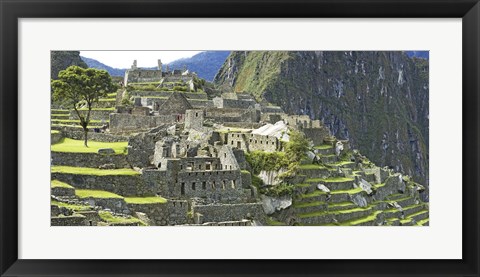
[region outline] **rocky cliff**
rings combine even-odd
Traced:
[[[59,71],[63,70],[70,66],[74,65],[86,68],[88,67],[86,63],[80,58],[80,51],[51,51],[51,79],[57,79]]]
[[[231,53],[214,79],[217,85],[235,92],[249,92],[257,98],[281,106],[285,112],[293,114],[305,114],[315,119],[321,119],[337,138],[349,139],[352,146],[358,149],[376,163],[382,166],[389,166],[400,172],[413,176],[415,180],[428,186],[429,88],[428,75],[428,60],[408,57],[404,52],[373,52],[305,51],[299,52],[265,51],[237,52]],[[428,199],[428,193],[423,196]]]

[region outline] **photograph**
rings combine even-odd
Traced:
[[[107,50],[50,51],[51,145],[50,226],[271,226],[278,229],[287,226],[399,226],[429,227],[429,49],[407,50],[401,51],[257,51],[165,51]]]

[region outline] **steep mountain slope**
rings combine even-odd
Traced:
[[[256,51],[252,52],[232,52],[213,81],[221,87],[228,88],[236,92],[247,92],[252,94],[258,99],[263,99],[280,106],[288,113],[308,115],[312,118],[322,120],[336,137],[349,139],[353,147],[357,148],[379,165],[392,167],[413,177],[417,181],[428,186],[428,121],[429,107],[428,60],[408,57],[404,52],[301,52]]]
[[[80,58],[79,51],[51,51],[51,79],[57,79],[59,71],[63,70],[72,65],[75,65],[86,68],[88,67],[86,63]]]
[[[221,66],[225,61],[227,57],[230,53],[230,51],[206,51],[197,54],[189,58],[180,59],[172,62],[168,64],[170,69],[182,69],[185,67],[191,71],[196,72],[199,77],[211,82]]]
[[[227,57],[230,53],[230,51],[206,51],[197,54],[189,58],[185,58],[174,61],[168,64],[169,70],[178,69],[182,69],[186,68],[191,71],[196,72],[199,77],[208,81],[212,81],[215,75]],[[90,68],[104,69],[108,71],[111,76],[124,76],[126,69],[113,68],[98,61],[97,60],[85,57],[81,57]],[[165,70],[167,65],[164,65],[163,68]],[[154,67],[146,69],[155,69]]]
[[[125,73],[125,69],[114,68],[104,64],[94,59],[89,58],[81,56],[81,59],[87,64],[89,68],[102,69],[106,70],[111,76],[121,76],[123,77]]]

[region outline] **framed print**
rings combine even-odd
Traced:
[[[241,275],[400,276],[478,276],[478,69],[478,1],[351,2],[318,0],[299,3],[291,1],[261,1],[245,3],[230,1],[177,1],[118,2],[60,1],[2,2],[1,196],[1,276],[50,275]]]

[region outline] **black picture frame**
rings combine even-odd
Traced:
[[[1,276],[84,276],[112,276],[116,275],[131,276],[192,276],[196,275],[213,276],[245,275],[254,276],[302,275],[319,276],[479,276],[479,192],[478,185],[479,81],[479,26],[480,6],[477,0],[415,0],[411,1],[391,0],[269,0],[249,1],[227,0],[181,0],[145,1],[125,0],[121,1],[59,0],[0,0],[1,28],[1,52],[0,149],[0,196],[1,244],[0,269]],[[462,259],[456,260],[23,260],[18,258],[18,130],[18,19],[23,18],[61,18],[188,17],[212,17],[219,18],[242,17],[286,17],[391,18],[433,18],[462,18],[463,68],[462,116],[463,194]]]

